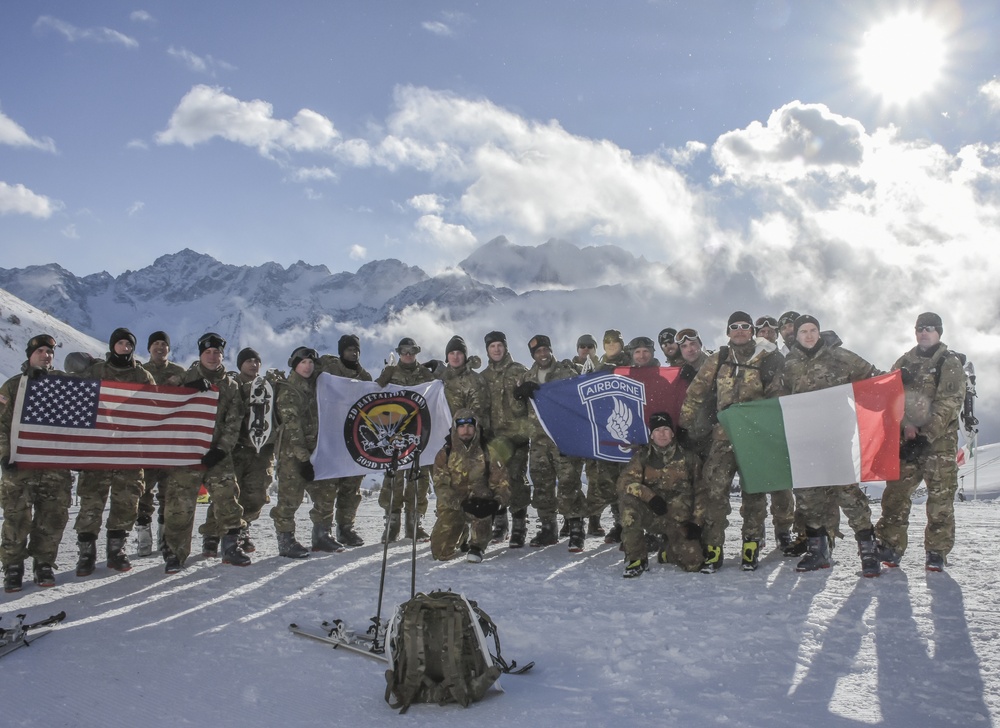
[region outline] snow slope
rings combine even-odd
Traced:
[[[901,568],[864,580],[851,542],[837,544],[834,568],[824,573],[796,574],[793,561],[768,552],[757,572],[744,574],[736,566],[739,502],[735,499],[726,566],[718,575],[686,574],[657,564],[639,580],[624,581],[618,548],[589,540],[584,554],[567,554],[565,543],[544,549],[493,548],[482,565],[432,562],[427,543],[417,546],[417,590],[451,588],[479,601],[499,625],[505,658],[537,664],[527,675],[501,677],[504,693],[493,691],[472,707],[417,705],[400,718],[382,701],[385,684],[381,663],[289,634],[287,625],[341,617],[362,630],[375,612],[382,550],[377,541],[382,515],[373,498],[363,500],[358,524],[369,545],[347,552],[294,561],[277,557],[273,533],[266,516],[252,528],[259,545],[253,566],[237,569],[197,556],[180,575],[164,576],[159,559],[135,559],[136,568],[124,576],[102,568],[84,580],[73,576],[74,535],[68,527],[55,589],[41,591],[29,584],[19,595],[0,595],[0,614],[27,613],[30,621],[66,609],[68,620],[38,644],[3,657],[1,719],[4,726],[207,725],[252,727],[283,725],[381,726],[395,720],[413,726],[633,726],[911,726],[992,726],[1000,717],[1000,597],[995,585],[1000,559],[994,540],[1000,527],[1000,444],[980,448],[976,500],[972,502],[971,465],[962,469],[967,500],[956,504],[958,541],[947,573],[925,574],[920,546],[924,508],[914,508],[910,549]],[[389,548],[384,613],[410,596],[410,543],[404,540]],[[308,534],[307,504],[299,511],[299,536]]]

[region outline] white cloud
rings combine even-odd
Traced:
[[[994,79],[981,86],[979,90],[981,94],[985,96],[991,108],[995,112],[1000,112],[1000,79]]]
[[[136,48],[140,45],[136,40],[120,32],[107,27],[85,28],[79,28],[69,23],[50,16],[40,16],[33,27],[37,30],[48,28],[54,30],[64,36],[68,41],[73,42],[80,40],[121,45],[127,48]]]
[[[148,144],[145,140],[139,139],[134,139],[127,142],[126,147],[128,149],[138,149],[145,150],[149,148]]]
[[[332,170],[327,167],[309,167],[307,168],[299,168],[293,171],[291,176],[294,181],[299,182],[306,182],[336,179],[336,175]]]
[[[150,13],[144,10],[137,10],[130,13],[130,21],[149,24],[155,24],[156,20]]]
[[[426,30],[435,35],[442,36],[451,36],[455,33],[452,28],[443,22],[437,21],[426,21],[421,23],[421,26]]]
[[[62,204],[43,195],[36,194],[21,184],[10,185],[0,180],[0,215],[13,214],[25,214],[42,219],[46,219],[50,217],[58,210],[62,208]]]
[[[689,166],[694,160],[698,156],[707,151],[708,146],[702,142],[696,141],[688,141],[683,148],[677,149],[667,149],[665,153],[667,157],[674,166],[683,167]]]
[[[349,257],[353,260],[365,260],[368,256],[368,250],[363,246],[356,244],[351,246],[349,253]]]
[[[65,227],[61,230],[61,234],[65,237],[69,239],[74,240],[79,239],[80,236],[76,228],[76,225],[71,223]]]
[[[38,139],[32,137],[18,124],[0,111],[0,144],[23,147],[29,147],[55,153],[56,149],[54,141],[50,138],[46,137]]]
[[[127,211],[128,216],[134,216],[143,210],[145,206],[145,203],[137,200],[130,205]]]
[[[416,229],[424,234],[425,238],[437,246],[453,252],[467,252],[476,246],[477,241],[473,233],[464,226],[445,222],[440,216],[429,214],[420,217],[415,224]]]
[[[235,66],[224,61],[217,60],[210,55],[202,57],[183,47],[177,48],[171,45],[167,50],[168,55],[180,61],[190,70],[195,72],[208,74],[214,76],[216,69],[229,70],[235,70]]]
[[[440,213],[443,209],[443,205],[440,197],[436,194],[425,194],[417,195],[407,200],[408,205],[419,212],[426,213]]]

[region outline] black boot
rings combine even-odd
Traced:
[[[525,544],[527,526],[526,519],[526,510],[522,510],[512,513],[512,523],[510,535],[509,548],[522,548]]]
[[[325,527],[319,524],[313,524],[312,537],[312,543],[311,547],[313,552],[326,552],[330,553],[339,552],[343,552],[345,549],[344,545],[340,543],[332,536],[330,527]]]
[[[278,540],[279,556],[298,559],[308,557],[309,551],[296,540],[293,532],[278,532],[277,535]]]
[[[249,534],[249,526],[241,528],[239,535],[239,544],[242,551],[246,554],[252,553],[256,551],[256,546]]]
[[[604,542],[607,544],[621,543],[622,531],[622,526],[620,523],[616,522],[606,536]]]
[[[398,511],[394,513],[387,514],[386,519],[386,524],[381,539],[381,543],[391,543],[396,541],[399,537],[401,515]]]
[[[568,550],[572,553],[578,553],[583,551],[585,538],[584,525],[582,516],[576,518],[566,519],[569,523],[569,539]]]
[[[244,553],[239,544],[239,530],[224,535],[221,542],[222,558],[222,563],[237,566],[247,566],[252,563],[250,558]]]
[[[881,568],[878,543],[876,542],[873,529],[866,529],[855,534],[862,566],[862,576],[870,578],[879,576],[881,572]]]
[[[162,552],[164,560],[164,570],[166,574],[172,574],[180,572],[182,568],[182,565],[179,558],[164,545]]]
[[[96,562],[96,535],[88,533],[81,533],[78,537],[78,546],[79,552],[76,573],[77,577],[83,577],[91,575],[94,570]]]
[[[23,562],[10,564],[4,568],[4,589],[5,593],[11,593],[20,592],[22,589],[24,567]]]
[[[49,588],[55,586],[55,580],[53,570],[51,565],[46,563],[40,563],[36,561],[33,565],[33,579],[35,584],[42,588]]]
[[[529,545],[533,547],[539,547],[557,544],[559,540],[557,518],[553,516],[547,518],[541,519],[540,529],[536,535],[530,540]]]
[[[344,546],[353,548],[364,545],[364,540],[358,535],[354,529],[353,524],[341,524],[337,526],[337,532],[336,539],[341,542]]]
[[[830,543],[825,529],[814,530],[807,529],[808,550],[796,566],[796,572],[806,572],[829,568],[831,564],[830,555]]]
[[[559,538],[564,538],[570,536],[570,519],[564,518],[563,521],[562,526],[559,531]]]
[[[492,543],[500,543],[507,539],[509,528],[507,508],[501,508],[495,515],[493,520]]]
[[[405,514],[405,524],[404,539],[414,538],[414,517],[412,513],[408,511]],[[418,542],[425,542],[430,539],[430,535],[422,528],[421,517],[417,514],[416,519],[415,537]]]
[[[219,546],[220,540],[218,536],[213,535],[209,536],[204,536],[203,539],[202,556],[208,558],[217,558],[219,555]]]
[[[760,540],[748,539],[743,540],[741,568],[745,571],[755,571],[759,563],[759,554],[762,543]]]
[[[108,531],[106,550],[108,568],[121,572],[126,572],[131,570],[132,566],[125,551],[126,535],[125,531]]]
[[[601,519],[600,515],[593,515],[589,517],[587,531],[586,535],[589,537],[602,537],[606,536],[606,532],[601,525]]]

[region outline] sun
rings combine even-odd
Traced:
[[[861,76],[864,82],[887,103],[904,104],[917,99],[931,91],[942,78],[946,57],[945,31],[934,22],[919,14],[907,13],[885,20],[871,27],[865,34],[858,60]]]

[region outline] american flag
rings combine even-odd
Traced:
[[[50,375],[31,380],[22,376],[13,416],[11,439],[12,461],[23,468],[61,468],[78,470],[159,468],[196,466],[212,444],[219,395],[217,391],[198,392],[187,388],[83,379],[57,375]]]

